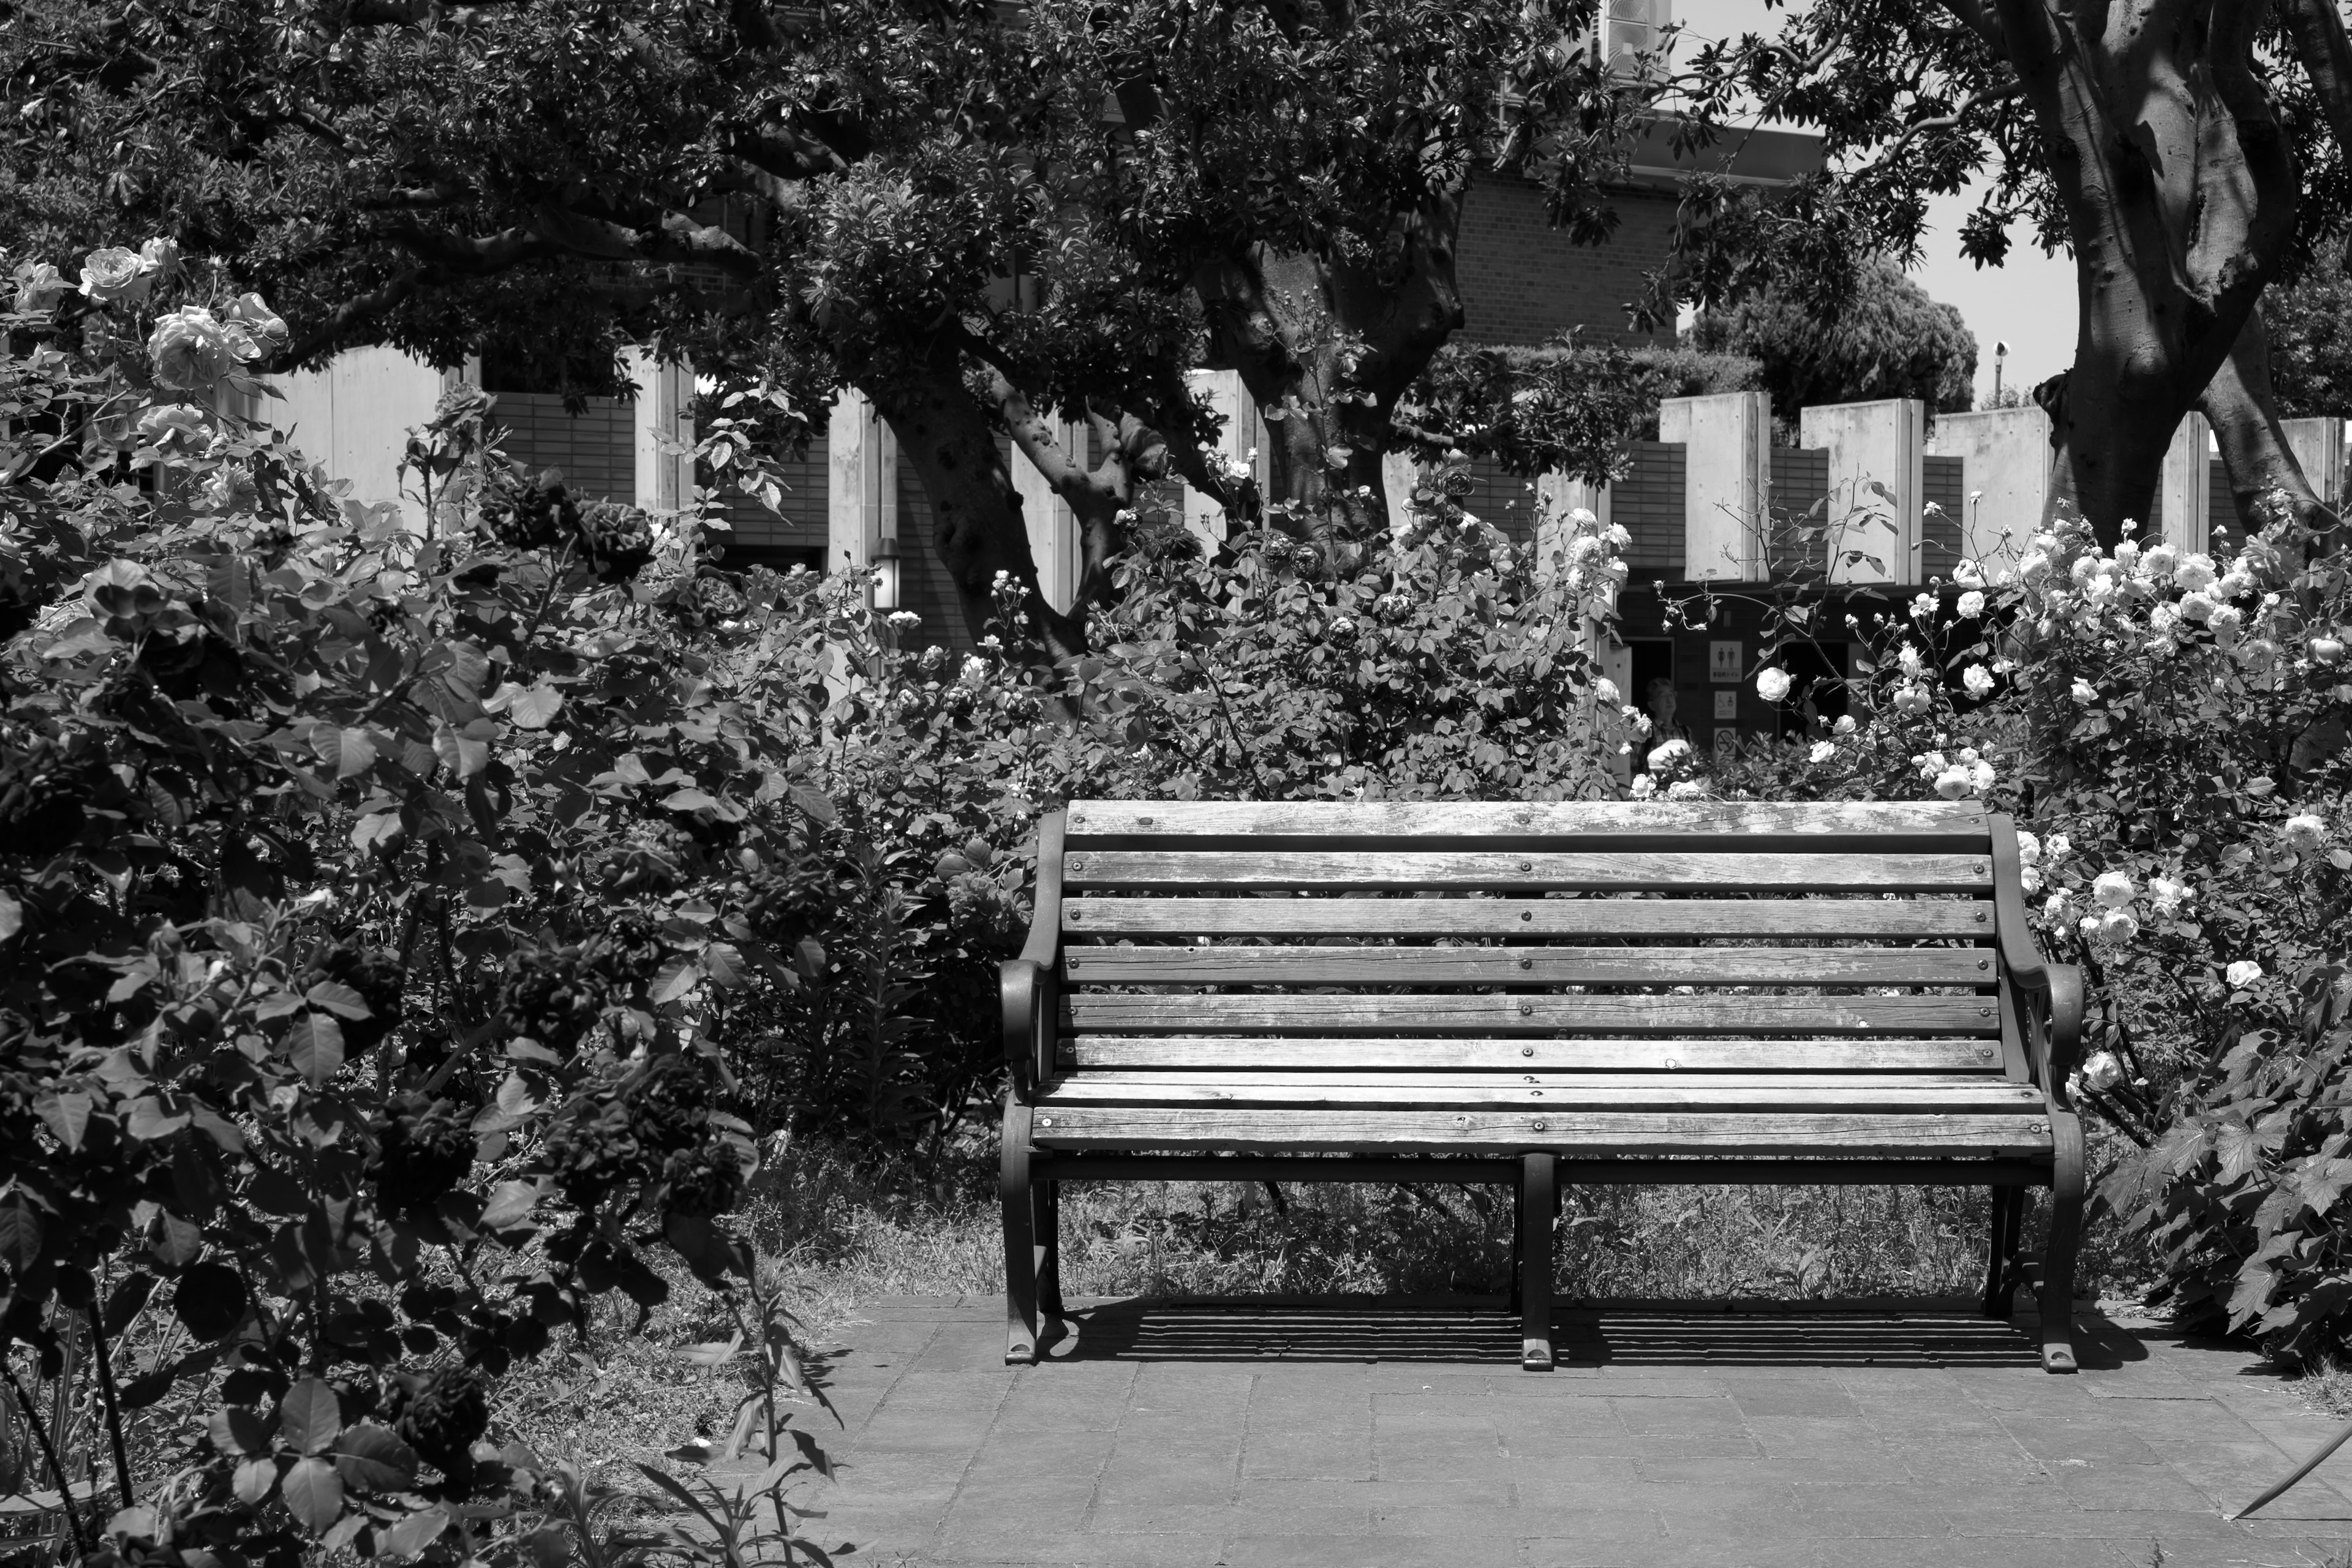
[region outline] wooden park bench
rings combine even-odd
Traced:
[[[1992,1191],[1984,1309],[1998,1312],[2032,1269],[2017,1257],[2025,1187],[2053,1188],[2053,1216],[2039,1280],[2043,1367],[2072,1371],[2072,1278],[2084,1194],[2084,1138],[2063,1089],[2083,1010],[2077,971],[2042,962],[2028,929],[2014,825],[1974,804],[1224,804],[1081,800],[1042,825],[1034,928],[1023,956],[1003,966],[1003,1020],[1013,1074],[1002,1135],[1011,1362],[1030,1363],[1059,1314],[1056,1187],[1076,1180],[1489,1182],[1517,1187],[1517,1273],[1526,1367],[1551,1365],[1552,1233],[1559,1183],[1974,1184]]]

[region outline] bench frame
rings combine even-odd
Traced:
[[[1522,1324],[1522,1365],[1530,1371],[1552,1368],[1553,1225],[1562,1184],[1824,1184],[1988,1186],[1992,1200],[1982,1311],[2004,1317],[2020,1285],[2034,1289],[2040,1310],[2041,1364],[2052,1373],[2076,1371],[2072,1294],[2085,1190],[2085,1146],[2079,1119],[2066,1102],[2066,1081],[2079,1050],[2084,996],[2077,966],[2046,963],[2029,935],[2016,828],[2005,815],[1990,818],[2000,993],[2011,1008],[2001,1033],[2011,1052],[2021,1045],[2029,1080],[2042,1090],[2053,1142],[2051,1159],[1886,1159],[1836,1156],[1581,1160],[1546,1151],[1509,1156],[1379,1154],[1318,1155],[1083,1153],[1036,1148],[1034,1095],[1055,1077],[1062,916],[1065,813],[1052,812],[1040,824],[1035,902],[1030,935],[1021,955],[1001,965],[1001,1013],[1011,1079],[1003,1119],[1001,1168],[1008,1312],[1007,1363],[1032,1364],[1064,1325],[1058,1259],[1060,1185],[1077,1181],[1432,1182],[1509,1186],[1517,1192],[1513,1296]],[[2039,1261],[2018,1255],[2026,1188],[2050,1187],[2053,1209],[2046,1251]]]

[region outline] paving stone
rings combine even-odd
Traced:
[[[1741,1414],[1751,1421],[1759,1418],[1858,1418],[1864,1413],[1845,1389],[1831,1384],[1781,1379],[1768,1383],[1750,1383],[1744,1380],[1729,1384],[1730,1395]]]
[[[1738,1408],[1727,1398],[1699,1400],[1654,1400],[1611,1398],[1611,1405],[1629,1432],[1640,1436],[1692,1436],[1723,1437],[1742,1432],[1746,1427]]]

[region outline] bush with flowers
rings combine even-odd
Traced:
[[[2213,1317],[2296,1359],[2341,1344],[2352,1326],[2352,1269],[2342,1261],[2335,1168],[2352,1143],[2352,1125],[2336,1103],[2334,1057],[2310,1052],[2341,1020],[2337,967],[2352,933],[2352,851],[2345,842],[2352,683],[2343,647],[2352,596],[2344,558],[2298,533],[2288,511],[2272,507],[2267,528],[2217,556],[2128,542],[2104,553],[2083,526],[2054,527],[2013,562],[1962,564],[1955,588],[1847,626],[1867,650],[1853,685],[1853,718],[1810,745],[1757,747],[1710,778],[1712,789],[1763,798],[1981,799],[2019,816],[2027,889],[2045,945],[2084,968],[2095,1003],[2082,1057],[2064,1090],[2113,1131],[2099,1200],[2162,1270],[2158,1295],[2189,1318]],[[1782,643],[1813,635],[1818,599],[1776,605],[1768,667]]]
[[[790,1337],[760,1297],[729,1214],[757,1164],[730,1057],[730,1014],[763,993],[795,989],[819,955],[761,941],[748,886],[804,858],[830,805],[770,713],[809,696],[776,687],[736,637],[711,626],[692,531],[515,472],[478,443],[444,443],[414,474],[430,525],[413,531],[398,504],[360,505],[241,409],[283,324],[162,243],[90,255],[76,290],[51,266],[19,266],[0,326],[0,574],[14,635],[0,658],[0,1275],[15,1487],[48,1493],[59,1530],[46,1556],[224,1568],[329,1553],[509,1563],[589,1528],[579,1478],[493,1425],[499,1381],[549,1353],[614,1292],[650,1311],[681,1268],[712,1286],[746,1331],[709,1360],[765,1367],[741,1430],[778,1458],[768,1488],[809,1464],[785,1431]],[[61,1453],[29,1394],[89,1412],[89,1444]],[[478,437],[481,398],[447,412]]]

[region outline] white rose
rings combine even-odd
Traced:
[[[2202,592],[2192,591],[2184,595],[2178,604],[2178,614],[2182,619],[2198,624],[2206,623],[2215,613],[2218,607],[2213,600]]]
[[[1934,595],[1923,592],[1916,596],[1909,612],[1915,618],[1925,621],[1933,617],[1938,606]]]
[[[2044,904],[2043,912],[2045,917],[2054,921],[2063,917],[2070,902],[2070,895],[2065,889],[2059,889],[2052,893]]]
[[[2174,912],[2185,902],[2193,897],[2193,890],[2188,883],[2163,877],[2154,877],[2148,884],[2148,892],[2158,912],[2168,915]]]
[[[1832,733],[1839,736],[1847,736],[1854,733],[1856,727],[1855,720],[1850,715],[1843,715],[1832,724]]]
[[[1954,572],[1954,582],[1961,587],[1970,589],[1980,587],[1985,582],[1984,573],[1977,561],[1970,559],[1963,559],[1958,563]]]
[[[1986,606],[1986,598],[1981,591],[1971,589],[1961,594],[1956,604],[1956,614],[1962,619],[1974,619],[1982,616]]]
[[[2020,881],[2021,892],[2028,897],[2038,894],[2042,885],[2042,874],[2038,868],[2027,867],[2021,870]]]
[[[1622,694],[1612,679],[1603,677],[1595,681],[1592,693],[1598,701],[1612,706],[1620,704]]]
[[[1970,768],[1963,764],[1956,764],[1948,768],[1937,776],[1933,786],[1939,795],[1948,800],[1959,800],[1973,793],[1975,787]]]
[[[2173,569],[2174,581],[2186,592],[2198,592],[2212,585],[2219,578],[2210,556],[2200,552],[2183,557]]]
[[[1809,759],[1811,764],[1817,765],[1826,763],[1835,755],[1836,748],[1832,741],[1822,740],[1815,742],[1811,749]]]
[[[2107,871],[2095,880],[2093,889],[2094,896],[2101,905],[2110,910],[2119,910],[2128,905],[2137,895],[2137,889],[2130,876],[2121,871]]]
[[[2028,867],[2036,866],[2041,862],[2044,848],[2038,836],[2029,831],[2021,830],[2016,834],[2021,864]]]
[[[2099,693],[2084,679],[2078,678],[2072,683],[2070,690],[2071,699],[2077,703],[2087,705],[2098,700]]]
[[[2102,918],[2095,915],[2087,915],[2081,918],[2077,924],[2078,935],[2087,942],[2095,942],[2100,940],[2102,932]]]
[[[2021,561],[2019,570],[2021,578],[2030,585],[2038,585],[2047,580],[2053,569],[2053,563],[2050,556],[2038,549],[2028,552]]]
[[[145,300],[155,280],[155,268],[139,255],[121,247],[110,247],[92,251],[85,258],[80,272],[80,293],[102,302],[138,305]]]
[[[1682,781],[1670,785],[1666,796],[1671,800],[1703,798],[1705,795],[1705,785],[1697,781]]]
[[[2178,550],[2170,543],[2158,543],[2148,548],[2140,557],[2137,564],[2137,574],[2152,580],[2161,580],[2172,574],[2178,556]]]
[[[159,319],[147,344],[156,384],[174,391],[209,390],[237,365],[237,356],[227,334],[209,310],[193,305],[167,314]]]
[[[2136,918],[2126,910],[2117,909],[2110,910],[2098,921],[2100,937],[2108,942],[2119,944],[2129,941],[2137,934],[2139,927]]]
[[[2083,1083],[2094,1091],[2106,1091],[2123,1081],[2125,1070],[2117,1058],[2111,1052],[2098,1051],[2084,1060],[2081,1071]]]
[[[2239,566],[2233,565],[2230,571],[2221,576],[2216,585],[2218,595],[2226,599],[2233,599],[2252,595],[2256,585],[2253,578]]]
[[[2243,988],[2262,978],[2263,973],[2258,963],[2249,960],[2240,960],[2231,963],[2225,973],[2227,983],[2231,988]]]
[[[1914,646],[1906,643],[1898,651],[1898,664],[1903,674],[1916,679],[1924,670],[1924,658],[1919,649]]]
[[[2134,568],[2140,554],[2140,547],[2135,540],[2126,539],[2118,544],[2113,552],[2113,559],[2118,568],[2127,572]]]
[[[2071,837],[2063,834],[2051,836],[2046,844],[2047,856],[2053,863],[2063,858],[2072,852]]]
[[[2291,817],[2283,824],[2282,832],[2288,843],[2299,852],[2307,854],[2315,851],[2325,843],[2327,830],[2326,822],[2316,815],[2301,814]]]
[[[1764,700],[1770,703],[1779,703],[1787,698],[1792,683],[1786,672],[1777,668],[1768,668],[1759,673],[1756,683],[1759,695]]]
[[[1692,755],[1692,747],[1686,740],[1670,740],[1650,752],[1646,759],[1651,772],[1664,772],[1684,762]]]
[[[1971,697],[1979,700],[1989,697],[1994,689],[1996,683],[1990,672],[1981,664],[1970,664],[1962,673],[1962,686]]]
[[[1636,774],[1629,787],[1631,798],[1646,799],[1654,795],[1656,787],[1654,779],[1648,773]]]

